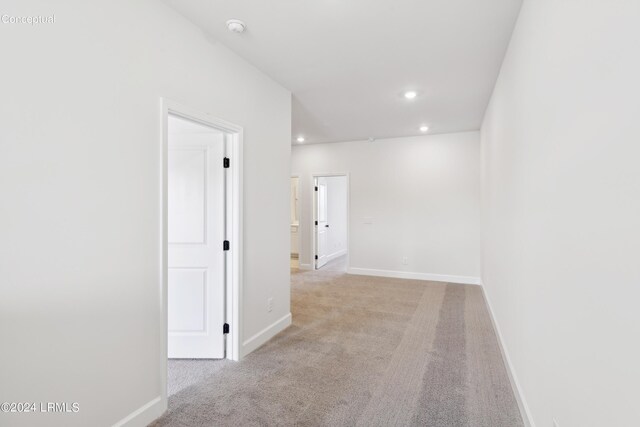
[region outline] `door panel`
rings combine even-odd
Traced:
[[[225,267],[223,246],[225,220],[224,189],[224,135],[214,130],[210,133],[169,135],[168,180],[168,235],[169,239],[168,268],[168,358],[224,358],[224,287]]]
[[[206,200],[206,177],[205,168],[207,164],[206,158],[207,150],[195,148],[187,149],[180,149],[173,147],[168,158],[168,169],[170,173],[170,178],[168,182],[168,243],[205,243],[206,239],[205,230]]]
[[[168,301],[170,301],[168,313],[168,327],[169,331],[177,332],[206,333],[206,315],[207,311],[206,302],[206,294],[207,284],[206,269],[192,268],[170,268],[168,273],[169,277],[168,296]]]

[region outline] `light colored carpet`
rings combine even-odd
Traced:
[[[200,382],[205,378],[209,377],[216,373],[220,370],[235,363],[224,359],[219,360],[195,359],[168,359],[168,373],[167,384],[169,397],[188,387]]]
[[[355,276],[333,271],[294,271],[292,275],[292,303],[293,325],[239,363],[223,361],[176,361],[170,364],[170,382],[183,377],[188,378],[172,388],[175,392],[169,399],[169,411],[153,426],[354,426],[456,426],[517,427],[523,425],[510,385],[480,287],[420,281]]]

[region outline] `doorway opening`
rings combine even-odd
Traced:
[[[335,174],[331,175],[314,175],[313,220],[313,243],[314,265],[315,270],[347,272],[348,267],[348,241],[349,233],[348,229],[349,217],[349,177],[345,174]]]
[[[225,364],[223,359],[240,360],[240,355],[241,265],[241,158],[242,128],[163,99],[162,234],[162,271],[163,349],[161,378],[165,403],[168,396],[202,379]]]
[[[299,269],[300,265],[300,226],[299,195],[299,176],[292,176],[290,180],[290,218],[291,216],[290,225],[290,267],[293,269]]]

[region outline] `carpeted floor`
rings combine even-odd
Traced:
[[[480,287],[430,282],[347,275],[336,271],[293,271],[292,275],[292,305],[293,325],[239,363],[224,361],[170,361],[170,386],[169,411],[152,426],[389,426],[459,426],[516,427],[523,426]]]

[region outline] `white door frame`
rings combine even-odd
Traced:
[[[317,270],[315,261],[316,249],[316,235],[315,220],[317,219],[316,196],[315,188],[316,178],[325,177],[338,177],[342,176],[346,177],[347,185],[347,239],[346,243],[347,255],[347,271],[350,267],[350,187],[350,174],[347,172],[343,173],[322,173],[312,174],[311,184],[310,188],[312,197],[311,198],[311,211],[310,228],[311,232],[310,259],[312,270]]]
[[[168,316],[167,302],[168,288],[168,205],[167,201],[168,191],[168,118],[169,114],[188,119],[225,132],[231,137],[225,143],[225,156],[230,157],[230,166],[225,184],[226,202],[226,228],[225,233],[230,243],[230,249],[226,255],[225,296],[225,320],[230,326],[226,339],[226,359],[237,360],[241,359],[240,346],[242,339],[242,247],[242,164],[243,128],[210,115],[184,106],[161,97],[161,228],[160,233],[162,241],[161,252],[161,359],[161,371],[162,403],[166,408],[167,398],[167,362]]]

